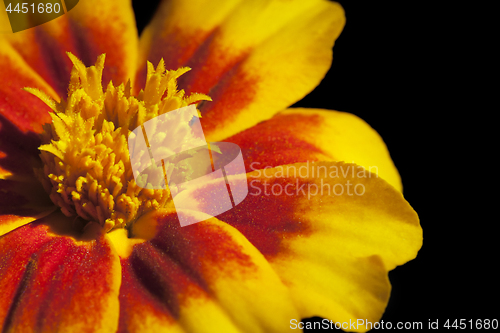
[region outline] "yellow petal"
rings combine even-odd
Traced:
[[[382,316],[389,297],[390,287],[387,277],[388,271],[414,258],[422,244],[422,232],[417,215],[396,189],[376,175],[367,171],[361,166],[339,162],[307,162],[255,171],[244,176],[228,177],[233,187],[247,181],[249,193],[245,200],[229,211],[216,217],[240,231],[266,258],[290,291],[301,317],[320,316],[338,322],[361,319],[376,321]],[[198,199],[205,193],[212,193],[215,182],[177,195],[194,207],[204,212],[205,201]]]
[[[200,108],[205,135],[212,141],[220,140],[258,123],[299,100],[316,87],[329,68],[332,60],[332,46],[343,27],[345,21],[343,9],[337,4],[327,1],[274,1],[270,0],[250,1],[219,1],[215,7],[212,1],[200,0],[188,1],[163,1],[152,23],[144,30],[140,43],[140,64],[146,59],[156,64],[163,56],[167,68],[190,67],[194,69],[179,80],[179,84],[187,93],[194,92],[208,94],[214,101],[201,104]],[[145,67],[139,73],[137,87],[145,80]]]
[[[376,174],[400,191],[402,189],[400,176],[392,160],[385,144],[377,132],[361,119],[354,115],[347,113],[335,111],[315,109],[292,108],[279,113],[272,118],[225,140],[237,144],[241,147],[246,167],[248,171],[292,163],[312,161],[343,161],[360,165],[369,171]]]

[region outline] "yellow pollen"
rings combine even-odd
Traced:
[[[130,79],[125,85],[114,86],[111,81],[104,92],[102,85],[102,73],[104,68],[105,54],[99,56],[95,65],[87,68],[74,54],[67,53],[73,63],[68,91],[68,99],[59,103],[40,90],[32,88],[24,89],[37,96],[54,111],[51,115],[53,123],[45,124],[40,154],[44,167],[35,172],[54,202],[66,216],[79,216],[85,220],[98,222],[107,231],[116,228],[129,226],[140,216],[152,210],[163,207],[171,200],[170,189],[144,189],[135,183],[130,162],[127,139],[130,132],[147,121],[164,113],[204,100],[211,100],[208,96],[201,94],[193,94],[186,98],[184,90],[177,90],[177,78],[187,72],[190,68],[181,68],[170,71],[166,70],[162,59],[156,68],[148,61],[147,66],[147,78],[145,87],[136,97],[131,95]]]

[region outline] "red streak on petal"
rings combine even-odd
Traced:
[[[216,217],[239,230],[268,260],[279,254],[282,258],[288,250],[283,241],[284,239],[302,236],[307,236],[312,232],[309,222],[302,217],[304,213],[298,204],[301,201],[307,200],[299,191],[297,195],[297,189],[304,185],[307,191],[307,180],[296,178],[281,178],[271,179],[261,178],[257,181],[253,178],[248,178],[249,194],[238,206]],[[285,187],[290,195],[284,193],[278,194],[280,190],[284,191]],[[257,188],[261,191],[259,195]]]
[[[241,246],[235,243],[233,239],[226,231],[219,227],[214,225],[199,224],[199,223],[184,227],[180,226],[177,215],[169,215],[158,219],[158,223],[157,236],[150,241],[158,248],[161,249],[170,256],[177,262],[181,263],[192,272],[201,284],[203,284],[203,277],[199,275],[201,267],[201,263],[203,263],[203,270],[211,269],[215,271],[224,269],[226,263],[231,262],[236,263],[243,270],[251,269],[253,265],[249,256],[242,252]],[[184,214],[182,211],[177,214]]]
[[[147,290],[148,296],[141,296],[144,300],[155,298],[154,302],[149,303],[151,307],[155,308],[159,311],[163,310],[164,313],[166,309],[172,317],[178,318],[181,304],[188,299],[201,297],[205,294],[199,282],[183,267],[183,263],[177,262],[167,254],[158,249],[150,243],[143,243],[135,247],[133,253],[129,259],[130,268],[135,280],[140,283],[142,294]]]
[[[232,68],[220,77],[217,84],[210,88],[208,95],[212,98],[213,102],[203,102],[198,106],[202,115],[201,122],[206,135],[211,133],[222,127],[236,118],[236,116],[254,100],[256,93],[256,85],[260,78],[255,74],[251,74],[244,71],[241,66],[242,62],[237,62]]]
[[[13,316],[18,305],[20,297],[24,294],[27,285],[34,268],[34,261],[30,260],[33,254],[36,253],[47,240],[43,236],[40,230],[35,230],[30,226],[25,226],[0,238],[0,252],[2,255],[0,258],[0,285],[2,292],[2,298],[0,298],[0,318],[4,318],[4,322],[0,322],[0,328],[3,328],[2,332],[7,331],[12,322]]]
[[[28,63],[38,74],[42,76],[49,85],[56,91],[60,98],[66,99],[68,85],[72,64],[66,53],[68,51],[76,53],[75,41],[72,39],[70,34],[64,34],[58,38],[54,38],[41,28],[35,28],[33,31],[34,38],[33,43],[33,51],[36,50],[36,54],[27,54],[20,50],[20,52]],[[66,19],[61,19],[61,24],[66,31],[71,31]],[[47,47],[48,44],[52,47]]]
[[[199,30],[195,33],[187,36],[180,28],[176,27],[165,33],[165,36],[159,37],[164,41],[160,47],[153,46],[148,59],[156,65],[163,57],[167,69],[176,69],[186,65],[195,52],[213,35],[213,31],[207,31]]]
[[[39,99],[27,92],[21,89],[27,86],[38,87],[33,79],[19,75],[16,70],[9,66],[2,65],[0,68],[0,77],[9,78],[9,83],[0,85],[0,113],[17,126],[22,132],[33,131],[40,133],[42,130],[41,124],[51,121],[48,113],[51,109]],[[8,64],[9,60],[0,55],[0,64]]]
[[[161,318],[171,323],[176,322],[168,307],[168,303],[165,304],[158,296],[150,292],[139,276],[137,274],[141,275],[145,272],[138,272],[128,258],[121,260],[122,270],[122,283],[119,296],[120,304],[120,315],[118,332],[127,332],[134,329],[134,324],[138,321],[140,326],[146,314]]]
[[[210,32],[205,39],[187,61],[182,65],[192,68],[192,70],[179,78],[179,86],[184,89],[188,94],[193,92],[204,93],[209,93],[211,89],[219,83],[225,74],[241,64],[243,60],[247,57],[248,53],[240,51],[236,54],[226,47],[217,42],[219,32],[218,28]]]
[[[129,79],[127,70],[124,65],[127,54],[123,51],[122,38],[115,38],[122,35],[121,26],[117,23],[109,24],[101,18],[88,22],[78,22],[70,15],[65,15],[57,20],[58,27],[53,32],[49,26],[39,26],[26,31],[22,40],[13,41],[12,45],[31,68],[45,80],[56,91],[60,98],[66,99],[68,85],[72,63],[65,52],[71,52],[80,59],[87,66],[94,65],[97,58],[101,53],[106,53],[106,63],[103,74],[103,84],[105,88],[111,79],[116,86]],[[20,88],[27,86],[36,87],[32,84],[24,84]],[[55,31],[63,31],[56,35]],[[13,77],[1,75],[3,77]]]
[[[47,232],[47,226],[39,223],[34,223],[18,229],[0,238],[0,250],[3,255],[0,267],[0,279],[5,296],[0,304],[0,314],[4,313],[5,320],[3,330],[8,330],[10,326],[15,329],[33,329],[37,331],[54,331],[75,323],[84,322],[88,332],[92,332],[94,326],[101,322],[107,295],[110,291],[110,278],[112,270],[112,249],[102,240],[93,241],[82,245],[76,245],[74,241],[66,237],[50,236]]]
[[[306,116],[304,115],[291,115],[279,116],[279,115],[237,134],[223,141],[236,143],[241,148],[245,165],[247,171],[250,171],[283,165],[309,161],[315,161],[319,160],[318,153],[324,153],[319,147],[305,141],[302,136],[304,130],[308,130],[316,128],[321,124],[321,118],[317,115]]]
[[[127,55],[123,50],[122,44],[122,40],[112,36],[121,36],[123,32],[119,28],[119,24],[109,25],[103,24],[100,18],[93,22],[87,22],[84,28],[81,24],[70,19],[68,24],[71,32],[70,36],[73,40],[73,45],[75,45],[75,54],[87,67],[94,65],[98,56],[105,53],[106,57],[102,80],[103,87],[106,87],[111,79],[116,87],[129,79],[127,69],[124,65]],[[68,80],[64,81],[67,85]]]
[[[242,65],[250,53],[250,50],[236,52],[218,42],[219,28],[211,31],[199,31],[192,35],[186,35],[178,28],[174,28],[164,36],[155,37],[163,42],[161,46],[153,45],[148,59],[156,66],[161,58],[163,58],[167,69],[176,69],[183,66],[187,66],[193,69],[179,78],[178,83],[179,88],[184,89],[187,94],[194,93],[201,93],[208,94],[214,101],[200,103],[199,108],[203,117],[201,121],[206,135],[234,119],[238,114],[242,110],[252,102],[256,93],[256,85],[259,80],[257,73],[249,73],[242,70]],[[146,78],[146,68],[145,66],[138,72],[136,87],[137,91],[144,86]]]
[[[204,102],[198,106],[203,117],[201,121],[204,129],[209,133],[228,122],[234,119],[238,112],[248,106],[254,98],[256,93],[255,86],[259,79],[256,74],[251,75],[241,68],[251,51],[238,51],[237,53],[218,42],[219,29],[214,29],[192,56],[185,65],[193,69],[179,78],[179,87],[184,88],[187,94],[195,92],[207,94],[212,98],[213,102]]]
[[[148,55],[147,60],[153,64],[156,67],[161,59],[164,59],[166,70],[174,70],[187,65],[189,60],[201,45],[203,45],[204,41],[213,34],[209,31],[200,30],[193,34],[187,36],[180,28],[176,27],[167,32],[157,30],[157,35],[153,36],[153,39],[150,52]],[[146,81],[146,64],[141,64],[141,68],[137,73],[135,85],[136,93],[141,89],[143,89]],[[182,90],[183,86],[179,86]]]
[[[230,275],[236,269],[240,269],[246,272],[255,268],[249,256],[243,253],[241,247],[221,227],[210,224],[197,224],[186,227],[180,227],[176,213],[157,217],[157,235],[149,242],[136,245],[132,254],[129,258],[122,260],[123,274],[120,298],[122,306],[120,318],[120,326],[123,331],[132,320],[128,319],[136,312],[147,311],[158,317],[163,316],[168,321],[170,317],[178,318],[180,309],[187,301],[193,298],[208,297],[210,281],[216,279],[218,274]]]

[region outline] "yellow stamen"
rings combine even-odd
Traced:
[[[114,86],[111,81],[104,92],[102,86],[102,73],[104,68],[105,54],[99,56],[95,65],[88,68],[73,54],[68,54],[74,66],[71,72],[67,101],[58,103],[46,94],[36,89],[30,88],[25,89],[40,98],[55,112],[51,113],[52,123],[44,125],[45,132],[42,136],[42,144],[39,148],[44,167],[36,172],[50,197],[66,216],[79,216],[88,221],[96,221],[107,231],[115,228],[129,225],[144,213],[165,206],[171,199],[169,188],[156,190],[139,187],[133,177],[127,143],[128,136],[131,131],[145,122],[161,114],[204,100],[211,100],[207,95],[195,94],[185,98],[183,90],[177,90],[177,78],[189,70],[189,67],[167,72],[162,59],[155,70],[151,63],[147,63],[147,79],[145,87],[136,97],[131,96],[130,80],[124,85]]]

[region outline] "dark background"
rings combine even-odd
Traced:
[[[358,2],[339,1],[346,12],[347,22],[333,49],[334,59],[331,69],[318,87],[295,106],[338,110],[353,113],[366,121],[382,136],[402,177],[405,197],[419,215],[424,233],[424,244],[416,259],[388,273],[392,286],[391,298],[382,320],[391,322],[422,321],[425,328],[429,320],[439,319],[440,331],[446,319],[498,319],[500,311],[498,303],[499,290],[498,286],[496,232],[490,225],[499,220],[482,214],[485,206],[476,206],[474,198],[485,194],[466,185],[482,182],[470,172],[475,157],[462,149],[463,137],[471,134],[467,128],[457,131],[455,126],[463,96],[449,94],[449,87],[457,84],[463,69],[453,61],[457,55],[444,52],[449,43],[457,38],[465,45],[469,36],[462,33],[462,15],[456,20],[446,20],[456,14],[452,8],[443,8],[423,3],[396,1],[374,1]],[[133,1],[139,29],[142,29],[154,12],[157,1],[151,1],[146,5]]]

